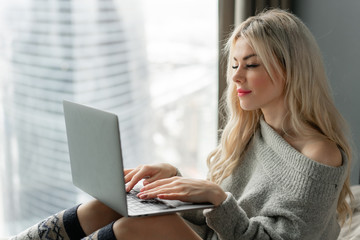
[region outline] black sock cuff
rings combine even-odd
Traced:
[[[116,238],[113,230],[113,226],[115,222],[115,221],[111,223],[104,227],[99,230],[97,238],[99,239],[97,240],[116,240]]]
[[[63,217],[63,221],[65,229],[70,239],[77,239],[77,240],[85,237],[86,235],[83,230],[80,224],[77,214],[77,210],[80,205],[78,205],[76,206],[66,210],[64,213]]]

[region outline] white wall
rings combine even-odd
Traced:
[[[355,147],[358,149],[358,155],[360,155],[360,16],[359,12],[360,8],[360,0],[346,0],[342,1],[336,0],[297,0],[294,4],[293,12],[302,19],[314,34],[319,44],[323,54],[325,64],[335,99],[336,104],[342,114],[349,123],[351,128]],[[354,155],[351,179],[352,184],[359,183],[359,170],[360,168],[359,157]]]

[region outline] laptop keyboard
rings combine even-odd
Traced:
[[[136,211],[137,212],[160,210],[165,209],[172,208],[175,206],[168,205],[161,201],[157,199],[149,199],[143,200],[145,199],[139,199],[137,196],[138,192],[133,190],[131,190],[127,195],[127,200],[129,212],[131,210],[132,212]]]

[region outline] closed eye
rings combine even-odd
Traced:
[[[245,68],[255,68],[259,66],[261,64],[249,64],[245,65]],[[232,66],[233,69],[236,69],[240,66],[237,65]]]
[[[246,68],[255,68],[259,66],[261,64],[248,64],[247,63]]]

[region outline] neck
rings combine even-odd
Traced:
[[[285,134],[289,134],[291,131],[291,129],[286,112],[284,111],[273,111],[265,112],[267,111],[262,111],[263,113],[265,122],[275,130],[279,135],[283,137]]]

